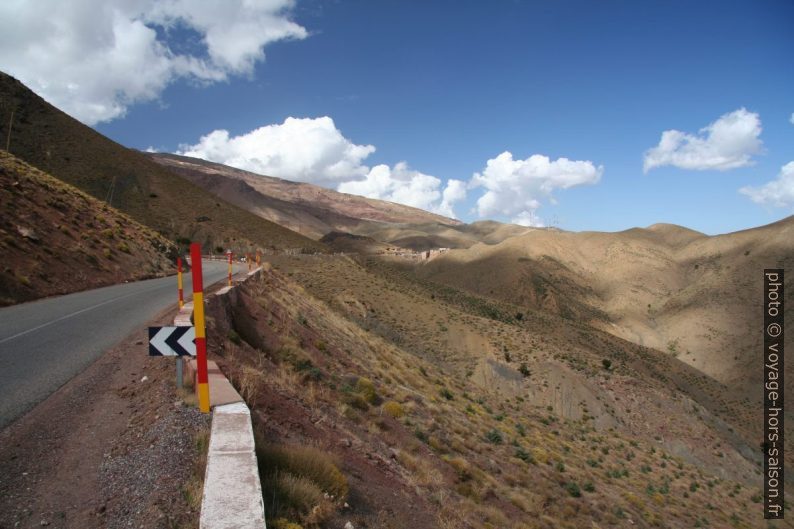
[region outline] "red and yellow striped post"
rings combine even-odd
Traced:
[[[261,251],[259,250],[257,250],[256,255],[256,261],[257,267],[260,267],[261,265]]]
[[[251,272],[253,265],[252,259],[252,255],[250,253],[246,253],[246,260],[248,267],[248,271]]]
[[[182,258],[177,256],[177,264],[178,296],[178,300],[180,309],[184,306],[183,289],[183,284],[182,271],[183,273],[182,264]]]
[[[203,296],[203,286],[201,252],[201,246],[197,243],[190,244],[193,290],[193,311],[195,331],[195,338],[197,369],[197,387],[200,412],[209,413],[210,409],[205,327]]]
[[[228,286],[232,286],[232,264],[233,254],[230,249],[228,253]]]

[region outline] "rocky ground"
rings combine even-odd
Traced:
[[[142,328],[104,355],[84,372],[73,379],[26,415],[0,432],[0,529],[50,526],[54,528],[160,528],[197,527],[200,502],[200,480],[203,474],[201,449],[205,449],[210,420],[195,409],[190,392],[177,393],[174,382],[174,363],[172,359],[147,356],[146,330]],[[170,308],[153,321],[151,325],[165,325],[174,315]]]

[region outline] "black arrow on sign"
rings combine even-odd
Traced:
[[[149,356],[195,356],[195,327],[189,326],[180,326],[176,327],[149,327]]]

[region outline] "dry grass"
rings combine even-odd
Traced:
[[[183,487],[183,494],[192,512],[197,513],[200,511],[203,492],[204,477],[205,473],[208,451],[210,433],[206,430],[198,433],[194,436],[194,445],[195,455],[192,473]]]
[[[257,455],[266,511],[269,521],[281,518],[299,521],[301,525],[313,526],[320,524],[332,516],[347,497],[348,491],[347,479],[339,470],[333,458],[328,454],[310,446],[264,444],[260,440],[257,444]]]

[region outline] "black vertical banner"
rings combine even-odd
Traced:
[[[784,437],[784,312],[784,269],[764,269],[764,448],[764,519],[782,519],[784,515],[784,476],[783,459]]]

